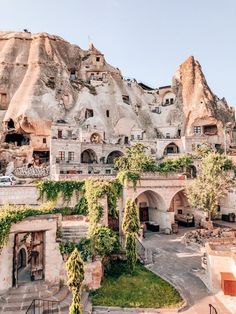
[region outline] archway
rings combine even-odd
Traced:
[[[107,164],[113,164],[115,163],[115,159],[121,156],[123,156],[123,153],[120,151],[112,151],[107,157]]]
[[[13,285],[15,286],[18,284],[31,281],[40,280],[44,279],[44,232],[39,231],[35,232],[24,232],[15,234],[14,246],[13,251]]]
[[[81,154],[81,163],[97,163],[97,156],[95,152],[91,149],[88,149],[84,150]]]
[[[194,213],[188,201],[187,197],[185,193],[185,190],[181,190],[174,195],[171,201],[169,211],[174,213],[174,217],[175,221],[176,222],[180,225],[188,227],[192,227],[195,226],[195,220]]]
[[[27,255],[26,250],[25,248],[21,248],[19,251],[18,256],[18,270],[22,268],[25,268],[27,264]]]
[[[179,148],[176,144],[172,142],[173,143],[168,144],[165,148],[164,151],[164,155],[178,154],[179,152]]]
[[[139,214],[140,222],[142,223],[146,223],[147,227],[151,225],[150,224],[154,226],[158,226],[157,228],[153,227],[153,231],[157,231],[159,230],[159,226],[163,227],[167,227],[165,225],[164,219],[165,220],[164,216],[166,215],[165,209],[166,209],[164,200],[163,199],[160,195],[153,191],[149,190],[148,190],[141,193],[136,197],[135,201],[137,205],[139,210]]]

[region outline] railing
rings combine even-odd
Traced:
[[[46,300],[38,299],[34,299],[28,308],[26,312],[26,314],[46,314],[59,313],[59,303],[58,301]]]
[[[147,255],[146,257],[147,253],[146,250],[144,246],[138,238],[136,238],[136,242],[137,254],[141,262],[145,265],[147,262]]]
[[[218,313],[215,307],[211,304],[209,304],[209,306],[210,312],[208,313],[213,314],[218,314]]]

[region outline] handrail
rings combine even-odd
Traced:
[[[45,312],[49,314],[52,313],[59,313],[59,301],[54,300],[38,299],[34,299],[29,306],[26,311],[26,314],[41,314],[45,313]]]
[[[216,309],[212,304],[209,304],[210,314],[218,314],[217,310]]]
[[[147,261],[146,250],[146,249],[138,237],[136,237],[136,238],[137,254],[140,260],[141,260],[145,265]]]

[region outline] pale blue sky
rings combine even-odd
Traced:
[[[193,55],[201,64],[209,84],[213,91],[220,97],[225,96],[230,104],[236,106],[235,80],[236,72],[236,0],[0,0],[0,30],[13,30],[20,31],[26,27],[32,32],[39,32],[43,31],[60,36],[84,49],[88,48],[88,35],[97,48],[103,52],[108,62],[120,68],[124,76],[134,77],[139,80],[154,87],[170,84],[173,75],[179,64],[183,62],[188,56]]]

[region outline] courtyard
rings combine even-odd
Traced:
[[[145,238],[143,241],[143,245],[147,248],[151,249],[153,253],[153,264],[147,267],[155,273],[171,283],[180,293],[187,303],[186,307],[182,311],[182,313],[189,314],[201,314],[209,312],[209,304],[212,304],[217,310],[219,314],[227,314],[231,313],[218,301],[215,296],[211,294],[200,278],[196,276],[196,272],[201,269],[201,259],[202,253],[195,247],[185,246],[181,241],[185,232],[189,230],[193,230],[195,228],[180,228],[178,235],[163,235],[152,233],[147,233]]]

